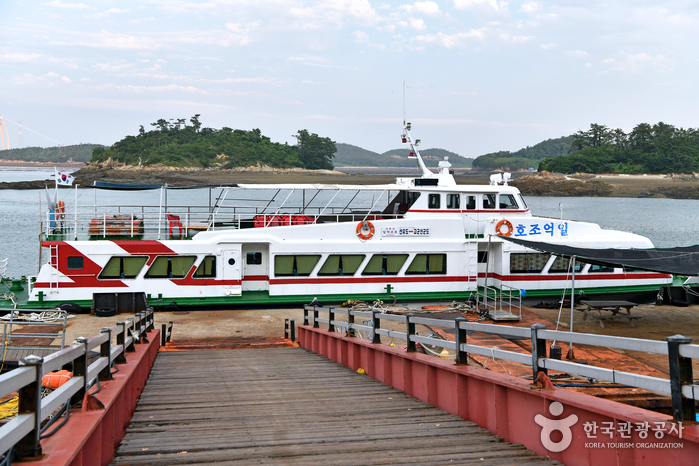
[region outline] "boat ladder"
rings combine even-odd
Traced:
[[[49,288],[49,293],[58,293],[59,274],[58,267],[59,267],[58,256],[58,246],[56,245],[49,246],[50,259],[50,263],[53,267],[50,267]]]

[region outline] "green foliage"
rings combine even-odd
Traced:
[[[604,125],[592,124],[589,131],[578,131],[573,137],[572,154],[551,159],[542,160],[539,165],[539,171],[543,170],[567,173],[583,172],[588,173],[604,173],[608,172],[629,174],[642,173],[690,173],[699,171],[699,131],[694,129],[682,129],[660,122],[654,125],[644,123],[638,124],[628,135],[621,129],[611,130]]]
[[[336,165],[351,166],[401,167],[413,167],[417,164],[414,160],[408,159],[409,149],[396,149],[385,152],[381,154],[371,151],[349,144],[337,143],[337,153],[334,160]],[[472,159],[462,157],[455,153],[442,149],[428,149],[419,151],[427,166],[436,166],[439,161],[443,160],[445,155],[449,157],[449,161],[454,167],[461,168],[471,166]]]
[[[574,136],[568,136],[559,138],[547,140],[530,147],[527,147],[515,152],[503,151],[487,154],[480,156],[473,161],[473,169],[490,170],[500,169],[513,170],[520,170],[538,166],[540,161],[543,159],[556,157],[570,152],[571,146],[574,140]]]
[[[17,149],[11,149],[0,151],[0,159],[7,160],[43,162],[64,163],[70,160],[74,162],[89,162],[92,156],[93,150],[102,148],[102,146],[95,144],[81,144],[77,145],[44,148],[38,147],[32,147]]]
[[[296,136],[298,143],[299,158],[307,169],[325,169],[332,170],[333,166],[332,159],[337,151],[335,142],[327,138],[320,138],[317,134],[308,132],[305,128],[304,130],[299,130]]]
[[[258,129],[247,131],[224,127],[218,130],[201,126],[198,114],[190,118],[188,125],[185,119],[169,120],[160,119],[150,125],[154,128],[148,132],[140,125],[138,135],[126,137],[108,148],[96,148],[92,154],[92,162],[102,162],[110,159],[133,166],[137,164],[150,165],[160,163],[173,166],[185,166],[206,167],[219,166],[225,168],[254,165],[258,163],[280,168],[301,167],[305,165],[299,156],[299,147],[286,144],[274,143]],[[323,142],[327,139],[314,136]]]

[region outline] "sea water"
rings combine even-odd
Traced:
[[[699,213],[697,200],[680,200],[647,198],[525,197],[533,215],[597,223],[603,228],[632,232],[650,238],[656,247],[690,246],[699,243],[696,233],[699,222]],[[44,190],[0,190],[0,218],[4,219],[0,227],[0,261],[8,257],[6,276],[11,277],[36,274],[39,266],[40,247],[39,236],[40,221],[46,213],[40,211],[40,203],[46,208],[46,195]],[[107,203],[140,205],[145,195],[149,197],[149,204],[159,205],[159,191],[139,192],[105,191],[101,190],[97,193],[99,205]],[[53,168],[34,168],[0,167],[0,181],[24,181],[49,178],[53,173]],[[167,205],[209,205],[209,188],[192,190],[168,190],[167,195]],[[94,189],[78,189],[78,205],[93,205],[95,193]],[[59,199],[70,206],[74,203],[75,190],[62,186],[59,190]],[[53,188],[49,181],[50,195],[53,196]]]

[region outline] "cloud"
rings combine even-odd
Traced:
[[[64,76],[60,79],[63,81],[67,83],[71,83],[70,77],[69,79],[67,76]]]
[[[534,14],[540,9],[540,5],[535,2],[527,2],[522,5],[521,10],[522,11],[529,14]]]
[[[100,71],[109,72],[117,72],[132,67],[133,65],[128,63],[114,64],[102,63],[98,63],[93,66]]]
[[[488,6],[495,10],[507,10],[508,6],[508,3],[503,1],[498,2],[497,0],[454,0],[454,5],[456,9],[470,9],[474,7]]]
[[[82,3],[77,4],[71,3],[64,3],[57,0],[56,0],[49,2],[45,3],[45,5],[51,6],[59,8],[70,9],[91,9],[92,7]]]
[[[633,55],[627,55],[619,59],[612,58],[603,60],[603,63],[608,66],[612,70],[628,74],[635,74],[649,69],[661,73],[667,73],[673,71],[670,61],[665,57],[661,55],[652,56],[646,53],[640,53]]]
[[[113,86],[118,90],[127,92],[136,93],[168,92],[177,91],[181,91],[193,93],[208,94],[208,92],[197,88],[193,86],[183,86],[172,84],[162,86],[142,86],[130,85],[120,86],[122,85]]]
[[[540,48],[545,50],[550,49],[556,47],[556,44],[552,43],[548,43],[550,44],[542,44],[541,43]]]
[[[367,44],[370,42],[368,34],[366,32],[357,30],[352,33],[355,43],[362,44]]]
[[[587,52],[579,50],[576,50],[572,51],[568,51],[567,50],[566,55],[573,57],[580,58],[587,57],[589,54]]]
[[[25,53],[7,53],[3,54],[0,54],[0,62],[24,62],[33,61],[43,56],[42,54],[34,53],[27,54]]]
[[[432,1],[419,1],[409,5],[401,5],[399,8],[409,13],[418,13],[433,16],[441,14],[438,4]]]
[[[414,38],[415,41],[426,45],[435,44],[450,49],[463,46],[468,41],[472,39],[481,40],[485,35],[485,29],[476,29],[463,33],[447,34],[440,32],[436,34],[431,34],[421,35]]]

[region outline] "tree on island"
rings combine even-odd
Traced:
[[[173,166],[215,167],[228,168],[261,164],[279,168],[301,167],[311,169],[333,169],[332,159],[336,151],[335,143],[328,138],[323,138],[305,129],[297,132],[298,146],[275,143],[261,133],[261,129],[254,129],[250,131],[227,128],[215,129],[203,127],[199,120],[200,114],[195,114],[188,122],[184,119],[168,120],[160,119],[149,125],[154,129],[147,131],[141,124],[137,136],[128,136],[107,148],[96,148],[92,154],[92,162],[102,162],[108,159],[131,165],[141,164],[145,165],[162,164]]]

